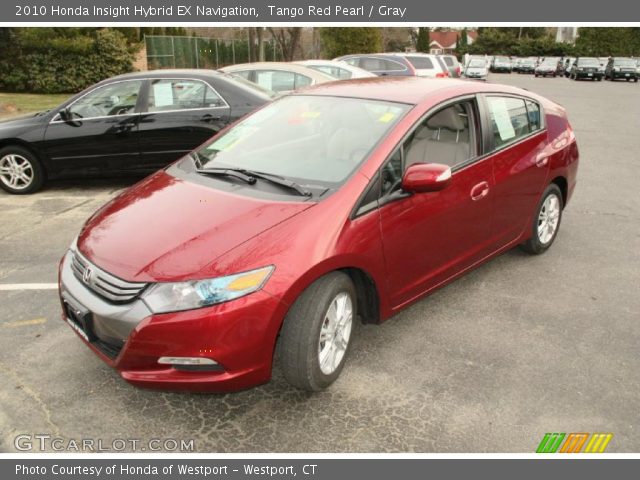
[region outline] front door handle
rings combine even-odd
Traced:
[[[487,196],[489,192],[489,186],[488,182],[484,181],[472,187],[470,194],[472,200],[477,201]]]
[[[116,127],[116,131],[119,133],[123,132],[127,132],[136,127],[137,124],[134,122],[127,122],[129,123],[124,123],[120,124]]]
[[[548,164],[549,158],[546,154],[540,154],[536,159],[536,166],[540,168],[544,167]]]
[[[222,118],[220,115],[216,116],[209,114],[205,114],[205,115],[201,117],[201,121],[209,123],[216,121],[220,121]]]

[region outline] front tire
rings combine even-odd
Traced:
[[[563,200],[562,193],[556,184],[550,184],[544,191],[535,213],[532,224],[532,237],[520,246],[525,251],[532,254],[542,254],[552,245],[557,235],[561,221],[563,206]]]
[[[355,287],[349,276],[341,272],[333,272],[319,279],[306,289],[295,302],[285,318],[276,349],[276,361],[286,380],[295,387],[309,391],[319,391],[325,389],[337,379],[345,363],[357,317],[357,303]]]
[[[45,176],[43,168],[35,155],[25,148],[18,146],[8,146],[0,149],[0,187],[6,191],[13,194],[30,194],[40,189],[44,182]]]

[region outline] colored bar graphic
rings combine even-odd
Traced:
[[[536,451],[536,453],[555,453],[560,445],[566,434],[564,433],[546,433]]]
[[[560,451],[560,453],[579,453],[583,446],[589,436],[589,433],[572,433],[567,436],[567,438]]]
[[[591,438],[585,450],[585,453],[603,453],[614,434],[608,433],[594,433]]]

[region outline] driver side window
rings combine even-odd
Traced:
[[[439,163],[454,168],[466,163],[478,154],[476,127],[477,118],[474,100],[468,100],[450,105],[437,111],[424,120],[415,128],[404,142],[392,155],[382,168],[381,173],[381,196],[383,197],[400,189],[401,180],[406,168],[415,163]]]
[[[99,87],[78,100],[69,107],[69,111],[74,118],[91,118],[130,114],[134,113],[140,90],[143,81],[124,81]]]

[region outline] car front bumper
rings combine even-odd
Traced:
[[[579,79],[594,79],[603,78],[604,74],[601,72],[582,72],[578,71],[575,73],[575,77]]]
[[[636,72],[624,71],[612,71],[610,75],[611,76],[615,79],[634,79],[638,77],[638,75]]]
[[[138,299],[128,303],[118,305],[107,301],[84,285],[71,268],[71,256],[68,252],[61,261],[59,273],[59,292],[63,310],[62,317],[83,341],[106,363],[117,370],[123,379],[136,386],[164,390],[204,392],[223,392],[240,390],[264,383],[270,379],[273,351],[279,327],[286,308],[278,299],[262,290],[238,299],[209,307],[173,313],[153,314],[142,300]],[[161,357],[205,357],[217,362],[205,370],[157,363]]]

